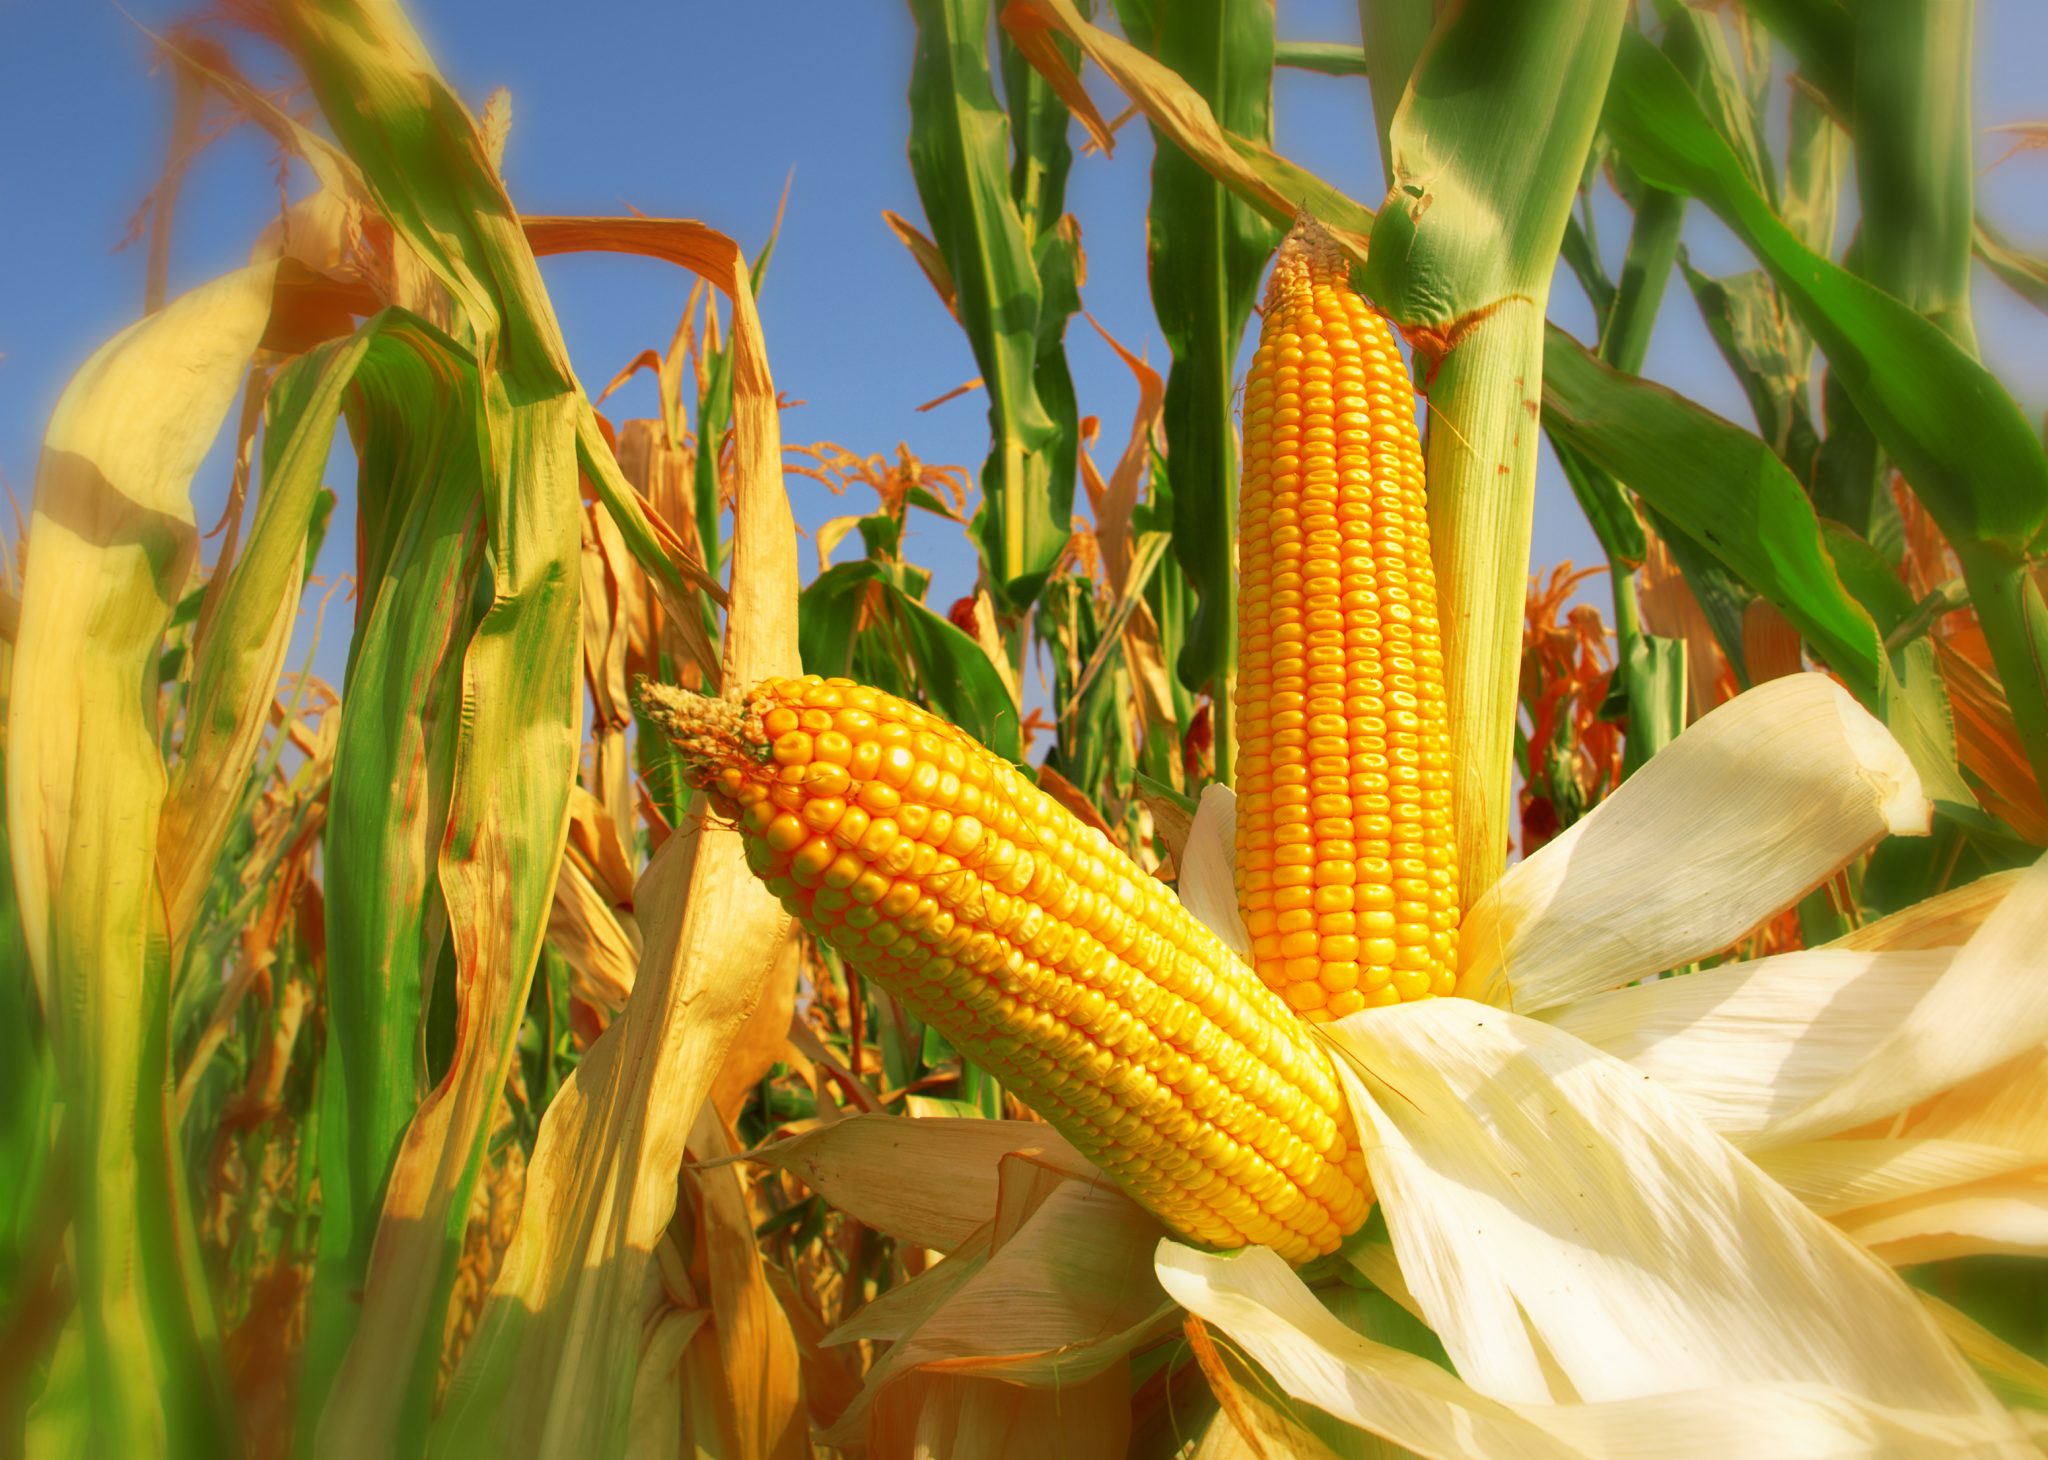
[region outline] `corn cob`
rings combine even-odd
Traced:
[[[1240,526],[1236,883],[1258,973],[1307,1019],[1336,1018],[1363,1008],[1451,992],[1455,978],[1458,905],[1443,671],[1413,388],[1387,325],[1349,286],[1347,260],[1320,227],[1305,219],[1282,245],[1268,286],[1260,344],[1246,384]]]
[[[1362,1221],[1369,1207],[1365,1170],[1332,1063],[1306,1027],[1171,892],[1001,759],[946,722],[882,691],[815,677],[765,680],[742,699],[715,700],[645,684],[642,705],[678,746],[690,777],[741,830],[750,867],[809,929],[1006,1085],[1179,1234],[1216,1248],[1264,1243],[1297,1263],[1330,1250]]]

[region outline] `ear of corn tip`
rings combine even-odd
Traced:
[[[1294,1262],[1329,1251],[1362,1221],[1370,1205],[1363,1162],[1331,1061],[1308,1030],[1170,891],[1004,761],[946,722],[879,690],[817,677],[765,680],[737,703],[648,686],[642,703],[680,748],[695,780],[742,833],[750,866],[812,930],[1006,1084],[1174,1229],[1209,1246],[1269,1245]]]
[[[1304,218],[1279,251],[1268,287],[1261,338],[1245,387],[1240,531],[1236,883],[1258,973],[1307,1019],[1340,1017],[1359,1009],[1450,992],[1455,980],[1458,904],[1443,666],[1414,392],[1388,324],[1350,288],[1348,260],[1318,224]]]

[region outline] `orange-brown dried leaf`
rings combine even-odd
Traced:
[[[801,938],[792,931],[777,958],[764,995],[741,1028],[711,1085],[709,1099],[720,1120],[729,1126],[735,1122],[743,1106],[776,1064],[783,1061],[788,1045],[788,1030],[795,1011],[803,948]]]
[[[1738,688],[1733,672],[1714,635],[1709,620],[1660,538],[1649,532],[1645,560],[1639,574],[1638,598],[1644,628],[1652,634],[1686,643],[1688,679],[1687,720],[1688,725],[1734,696]]]
[[[901,215],[886,209],[881,213],[884,222],[911,254],[947,310],[958,321],[957,287],[943,256],[935,242]]]
[[[1132,375],[1140,393],[1124,449],[1106,481],[1088,451],[1081,452],[1080,463],[1112,592],[1121,597],[1134,549],[1130,523],[1150,461],[1153,437],[1161,422],[1165,395],[1165,378],[1140,357],[1127,350],[1090,313],[1085,316]]]

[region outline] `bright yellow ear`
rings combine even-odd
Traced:
[[[1246,383],[1239,530],[1236,883],[1255,968],[1296,1010],[1313,1021],[1453,991],[1460,903],[1444,666],[1415,393],[1391,329],[1350,286],[1348,261],[1323,227],[1304,215],[1281,246],[1268,287],[1260,343]]]
[[[720,815],[739,823],[752,870],[815,935],[988,1070],[1177,1232],[1212,1247],[1267,1244],[1297,1262],[1328,1252],[1363,1222],[1371,1201],[1334,1072],[1308,1027],[1166,887],[1010,764],[955,727],[898,697],[842,679],[764,679],[743,699],[713,699],[651,684],[642,699]],[[1214,857],[1205,855],[1192,869],[1212,884]]]

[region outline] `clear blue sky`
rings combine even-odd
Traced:
[[[878,216],[885,207],[921,217],[903,151],[912,29],[907,7],[770,0],[733,4],[656,0],[572,8],[526,0],[412,0],[410,10],[446,73],[475,108],[501,83],[515,103],[506,171],[515,203],[532,213],[626,211],[701,217],[757,249],[788,173],[795,171],[787,220],[761,305],[777,386],[806,403],[783,418],[788,441],[835,440],[862,452],[891,452],[901,439],[924,459],[977,469],[986,448],[985,405],[977,393],[922,416],[912,409],[977,373],[965,340]],[[67,377],[102,339],[134,319],[142,301],[144,250],[112,251],[161,167],[169,108],[168,78],[146,74],[147,41],[109,0],[0,0],[0,188],[9,221],[0,232],[0,472],[26,507],[42,428]],[[1165,363],[1145,284],[1143,230],[1150,143],[1142,125],[1130,125],[1113,159],[1078,157],[1068,193],[1089,257],[1088,307],[1119,339]],[[640,349],[665,345],[691,279],[656,262],[590,257],[542,263],[582,381],[594,391]],[[247,129],[207,152],[186,181],[171,260],[174,293],[237,264],[278,205],[269,144]],[[1278,148],[1369,204],[1382,192],[1365,83],[1282,71],[1276,94]],[[2047,117],[2048,5],[2039,0],[1979,0],[1979,125]],[[1980,271],[1975,307],[1986,356],[2037,419],[2048,402],[2048,323]],[[1647,372],[1746,425],[1750,420],[1680,281],[1672,281]],[[1980,204],[2013,238],[2048,248],[2048,152],[2023,155],[1980,180]],[[1078,318],[1067,336],[1082,411],[1103,417],[1106,464],[1124,434],[1135,398],[1127,372]],[[1596,549],[1546,452],[1534,559],[1598,561]],[[908,551],[939,572],[932,599],[941,607],[972,582],[973,562],[956,531],[938,522],[914,531]],[[1352,0],[1278,0],[1283,38],[1357,41]],[[1734,242],[1695,207],[1687,235],[1696,263],[1714,273],[1751,266]],[[806,478],[789,480],[798,520],[810,526],[869,502],[839,504]],[[226,491],[220,453],[194,486],[201,526],[210,526]],[[1583,337],[1589,319],[1574,284],[1560,276],[1552,314]],[[606,403],[614,420],[651,412],[652,387],[643,380]],[[338,519],[322,569],[346,572],[351,531]],[[337,610],[319,661],[338,675],[346,620]],[[137,19],[160,27],[185,5],[128,0]],[[352,474],[338,463],[330,482],[348,506]],[[1109,115],[1122,107],[1091,72]],[[1984,162],[2004,147],[1994,136],[1979,148]],[[1602,240],[1619,250],[1620,221]]]

